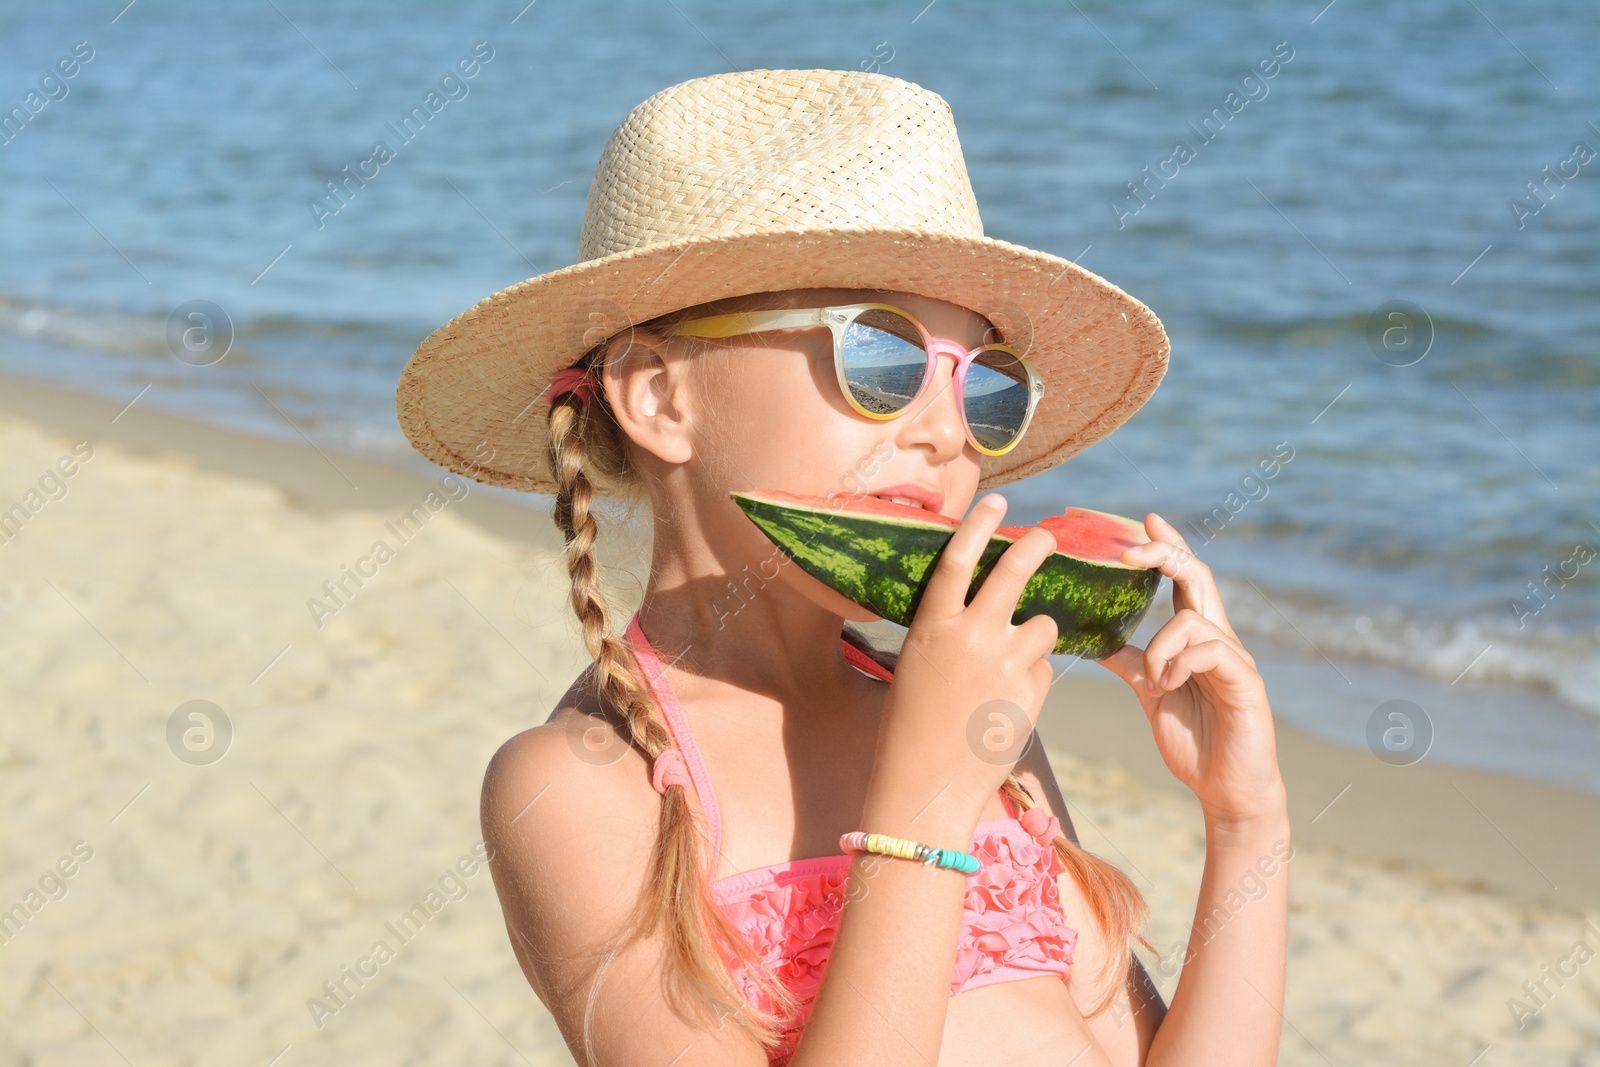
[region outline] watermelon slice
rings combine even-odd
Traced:
[[[729,493],[760,530],[807,573],[882,618],[908,626],[939,556],[962,521],[917,507],[863,495],[809,496],[775,489]],[[1119,560],[1124,549],[1149,541],[1141,522],[1083,508],[1067,508],[1062,515],[1048,517],[1039,524],[1055,535],[1058,548],[1032,575],[1012,618],[1013,625],[1042,612],[1057,620],[1059,635],[1054,652],[1101,659],[1127,642],[1147,611],[1161,578],[1158,570],[1127,566]],[[1002,553],[1030,528],[1001,525],[982,554],[966,601],[970,602]]]

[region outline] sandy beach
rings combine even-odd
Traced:
[[[147,399],[129,408],[8,379],[0,382],[0,787],[6,831],[0,838],[0,996],[8,1005],[0,1062],[20,1064],[570,1064],[558,1032],[517,969],[480,851],[476,806],[483,765],[505,737],[542,720],[587,660],[570,617],[553,524],[469,482],[223,431],[159,413]],[[1600,1064],[1600,797],[1428,762],[1404,769],[1282,729],[1280,745],[1295,825],[1288,994],[1281,1063]],[[1166,778],[1134,702],[1106,672],[1083,663],[1056,686],[1039,727],[1085,844],[1129,870],[1152,902],[1150,969],[1166,994],[1174,988],[1204,853],[1195,804]],[[638,544],[616,543],[606,554],[621,612],[637,589]]]

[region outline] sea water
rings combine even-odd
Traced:
[[[1005,488],[1013,521],[1031,521],[1070,505],[1169,518],[1218,577],[1233,623],[1261,656],[1276,709],[1305,728],[1354,746],[1386,700],[1409,699],[1433,720],[1431,755],[1600,790],[1600,506],[1600,209],[1596,50],[1600,25],[1584,1],[1517,4],[888,4],[319,4],[53,4],[0,13],[0,331],[0,368],[252,430],[416,462],[395,423],[393,393],[401,366],[430,331],[492,291],[572,262],[591,174],[606,136],[636,102],[674,82],[731,69],[810,67],[876,70],[932,87],[952,105],[988,235],[1071,258],[1150,305],[1172,340],[1171,366],[1156,396],[1112,436],[1051,471]],[[208,330],[231,330],[227,357],[212,362]]]

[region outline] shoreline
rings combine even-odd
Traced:
[[[1573,844],[1600,840],[1600,796],[1519,776],[1423,760],[1411,767],[1390,767],[1366,752],[1318,739],[1292,726],[1280,711],[1276,724],[1280,765],[1288,788],[1296,843],[1328,848],[1421,870],[1441,872],[1467,886],[1489,889],[1519,901],[1581,910],[1600,898],[1600,852]],[[210,471],[276,487],[294,507],[317,513],[402,509],[437,488],[441,474],[303,444],[225,429],[148,406],[122,409],[114,402],[25,378],[0,374],[0,409],[50,432],[115,444],[135,454],[176,453]],[[1161,764],[1136,701],[1120,681],[1065,676],[1054,688],[1040,717],[1038,734],[1051,750],[1115,766],[1143,785],[1194,802]],[[561,551],[559,534],[542,510],[501,499],[462,478],[471,489],[449,508],[493,536],[554,553]],[[603,536],[598,548],[604,566],[642,574],[638,545]],[[1294,695],[1272,694],[1279,708]],[[1072,796],[1072,782],[1062,780],[1063,793]]]

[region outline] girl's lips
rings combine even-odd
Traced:
[[[899,497],[911,500],[930,512],[939,513],[943,502],[943,494],[924,486],[903,483],[895,485],[871,490],[868,495],[882,498]]]

